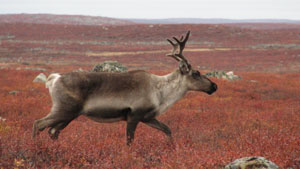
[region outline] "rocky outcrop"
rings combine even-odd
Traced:
[[[274,163],[268,160],[263,157],[243,157],[245,158],[241,158],[234,161],[225,166],[225,169],[279,169],[279,167]]]
[[[4,122],[6,121],[6,119],[0,116],[0,123],[1,121]]]
[[[98,64],[95,66],[94,67],[91,71],[92,72],[127,72],[128,70],[128,68],[124,66],[120,63],[116,61],[105,61],[104,63]]]
[[[13,95],[15,95],[19,93],[21,91],[15,90],[11,91],[9,91],[8,94]]]
[[[73,71],[74,72],[88,72],[86,71],[81,68],[78,69]]]
[[[46,75],[42,73],[41,73],[37,76],[36,77],[33,81],[34,82],[41,83],[45,83],[47,79]]]
[[[205,76],[210,77],[215,77],[219,79],[230,80],[228,81],[237,80],[241,80],[242,78],[237,75],[234,74],[233,71],[226,72],[224,71],[211,71],[213,72],[206,73]]]

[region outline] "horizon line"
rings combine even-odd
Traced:
[[[162,18],[128,18],[114,17],[97,15],[79,14],[68,14],[50,13],[27,13],[21,12],[19,13],[0,13],[0,15],[38,15],[51,15],[70,16],[78,16],[95,17],[99,17],[115,19],[130,20],[161,20],[180,19],[212,19],[219,20],[217,19],[224,20],[279,20],[296,21],[300,21],[300,19],[296,19],[278,18],[242,18],[238,19],[234,18],[223,18],[213,17],[215,18],[210,17],[204,18],[206,17],[180,17],[168,18],[170,17]]]

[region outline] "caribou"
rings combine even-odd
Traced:
[[[50,113],[46,116],[34,122],[33,127],[33,138],[46,128],[49,128],[48,133],[52,139],[57,139],[61,130],[62,130],[73,120],[79,116],[83,115],[99,123],[109,123],[121,121],[126,121],[127,125],[126,130],[127,143],[129,146],[134,138],[135,130],[140,122],[159,130],[166,134],[170,138],[172,138],[171,131],[167,125],[157,120],[157,117],[163,113],[171,106],[184,96],[189,91],[199,91],[204,92],[210,95],[217,90],[217,85],[192,67],[188,60],[184,57],[183,51],[190,34],[189,30],[186,35],[179,38],[173,37],[173,40],[167,39],[173,48],[172,52],[166,55],[173,58],[179,62],[179,67],[171,73],[161,76],[138,70],[131,71],[124,73],[94,72],[74,72],[63,74],[54,73],[49,75],[47,79],[46,86],[49,90],[52,101],[52,107]]]

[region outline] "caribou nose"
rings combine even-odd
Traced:
[[[214,90],[215,92],[218,88],[218,87],[214,82],[212,85],[212,87]]]
[[[209,92],[207,93],[210,95],[214,93],[217,89],[218,88],[216,84],[212,82],[212,84]]]

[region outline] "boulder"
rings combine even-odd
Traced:
[[[128,70],[128,68],[124,66],[120,63],[116,61],[106,61],[103,63],[95,65],[93,69],[92,68],[91,72],[127,72]]]
[[[41,73],[37,76],[36,77],[33,81],[34,82],[41,83],[45,83],[47,79],[46,75],[42,73]]]
[[[74,72],[87,72],[81,68],[78,69],[73,71]]]
[[[0,116],[0,121],[1,121],[5,122],[6,120],[6,119]]]
[[[225,77],[226,76],[226,72],[224,71],[211,71],[213,72],[206,73],[205,76],[210,77],[215,77],[219,79]]]
[[[19,93],[21,91],[15,90],[8,92],[8,94],[13,95],[15,95]]]
[[[226,73],[227,77],[227,80],[240,80],[241,78],[237,75],[234,74],[233,71],[230,71]]]
[[[232,162],[225,166],[225,169],[279,169],[279,167],[274,163],[270,161],[269,161],[263,157],[259,157],[253,156],[255,157],[246,157],[238,159]]]
[[[233,71],[230,71],[226,73],[225,71],[211,71],[213,72],[206,73],[205,76],[210,77],[215,77],[219,79],[230,80],[228,81],[237,80],[241,80],[241,77],[240,77],[236,75],[234,75]]]

